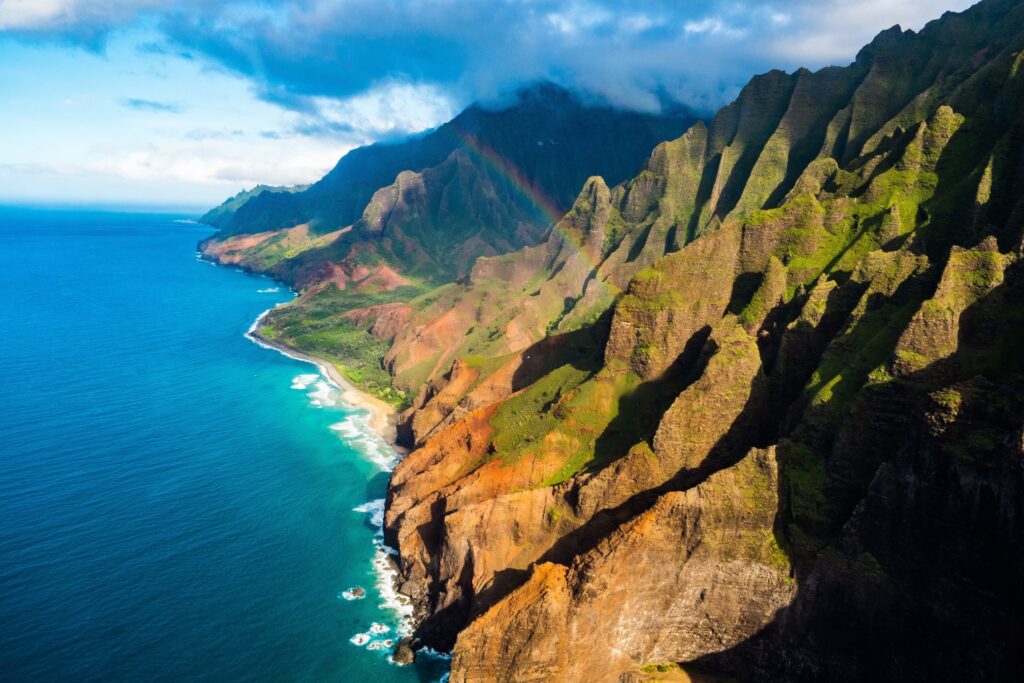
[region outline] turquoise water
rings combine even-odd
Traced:
[[[4,681],[214,680],[221,681],[432,681],[443,675],[444,661],[424,659],[411,668],[390,664],[386,653],[350,641],[378,622],[391,630],[370,636],[372,642],[395,637],[400,615],[382,603],[373,566],[377,529],[362,505],[383,498],[388,475],[374,460],[384,453],[356,412],[328,403],[335,397],[313,367],[251,344],[243,335],[259,313],[291,296],[268,280],[197,261],[193,245],[210,231],[176,216],[0,209],[0,327],[4,340],[0,364],[0,674]],[[367,589],[365,600],[344,600],[340,594],[356,585]]]

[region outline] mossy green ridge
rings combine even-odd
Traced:
[[[930,259],[941,260],[951,244],[973,242],[978,234],[956,223],[962,212],[959,192],[971,194],[970,205],[991,206],[996,157],[1004,157],[1012,123],[1005,108],[1019,97],[1014,3],[983,3],[972,15],[950,15],[921,34],[888,30],[862,51],[850,67],[760,75],[706,127],[699,123],[680,139],[659,145],[639,176],[611,190],[599,179],[590,181],[545,246],[480,262],[467,284],[446,291],[427,312],[433,317],[471,297],[496,314],[484,330],[472,329],[458,352],[482,357],[509,350],[494,333],[518,317],[538,317],[534,337],[570,330],[613,305],[620,327],[657,329],[667,317],[711,323],[728,299],[710,299],[748,273],[763,279],[740,311],[740,320],[753,334],[775,308],[797,311],[808,290],[833,281],[860,297],[808,379],[799,403],[838,417],[873,373],[886,374],[885,364],[934,276]],[[669,338],[633,339],[623,351],[612,338],[605,355],[647,380],[659,376],[674,362],[694,329],[661,331]],[[551,285],[567,272],[578,253],[586,256],[588,291],[556,289]],[[672,252],[689,238],[717,231],[738,236],[697,241],[698,254]],[[912,70],[905,60],[908,51],[928,64],[923,72]],[[974,99],[982,82],[995,88],[990,98]],[[974,23],[992,23],[992,33],[966,30]],[[865,107],[867,98],[885,93],[877,108]],[[607,283],[608,295],[595,296],[593,284]],[[572,240],[573,254],[564,255],[565,241]],[[632,276],[622,297],[623,274]],[[1004,175],[1004,191],[1017,185]],[[824,300],[811,296],[812,305],[825,307]]]
[[[439,291],[415,313],[389,353],[391,358],[429,358],[442,370],[414,402],[412,414],[432,412],[431,425],[413,439],[440,469],[449,457],[464,464],[447,479],[431,468],[399,473],[404,491],[418,491],[417,540],[402,569],[419,594],[459,607],[458,617],[427,615],[420,634],[449,648],[465,620],[516,608],[516,624],[547,617],[515,602],[517,585],[534,590],[552,569],[522,571],[530,562],[562,564],[568,587],[545,584],[545,603],[570,630],[622,595],[600,577],[602,564],[665,497],[679,491],[711,496],[738,529],[764,500],[773,507],[774,525],[752,529],[742,553],[718,549],[704,589],[735,581],[736,619],[710,633],[643,633],[657,644],[657,660],[624,620],[622,642],[599,652],[613,661],[629,653],[634,672],[668,662],[692,663],[758,680],[863,680],[884,671],[887,678],[1001,678],[1014,669],[1024,595],[1018,572],[1024,557],[1023,393],[1024,293],[1024,74],[1024,4],[1014,0],[985,0],[962,14],[948,13],[919,32],[887,29],[847,67],[758,75],[716,117],[657,147],[638,176],[617,185],[590,178],[570,209],[538,246],[478,260],[466,278]],[[513,370],[551,339],[590,330],[599,345],[582,363],[552,362],[526,380]],[[492,505],[517,541],[514,566],[493,534],[458,538],[446,515]],[[555,657],[536,670],[505,652],[530,653],[533,641],[509,628],[492,664],[512,677],[583,670]],[[421,339],[440,320],[466,321],[445,349],[424,346]],[[754,561],[790,577],[766,587],[736,573]],[[753,452],[778,465],[778,480],[745,475]],[[468,455],[462,432],[485,408],[490,416]],[[708,536],[697,518],[679,536],[650,543],[685,543]],[[790,605],[762,622],[747,616],[776,598]],[[473,580],[443,582],[430,573],[436,565]],[[399,517],[389,522],[396,539],[411,535]],[[695,587],[693,610],[713,609]],[[483,670],[478,658],[453,681]],[[721,632],[746,634],[725,648]],[[729,486],[705,486],[726,471]],[[416,583],[419,567],[436,582]]]
[[[199,246],[207,258],[276,277],[319,303],[319,291],[331,283],[347,292],[364,290],[361,280],[389,279],[439,287],[431,301],[408,302],[427,320],[460,300],[449,285],[458,278],[465,282],[478,258],[496,256],[550,241],[550,222],[568,209],[589,176],[600,175],[617,183],[637,171],[656,143],[678,136],[696,119],[687,110],[674,106],[662,114],[642,114],[582,101],[578,96],[546,82],[518,91],[510,103],[497,108],[474,105],[433,132],[398,143],[378,144],[351,151],[323,179],[307,188],[258,187],[235,196],[202,218],[220,230]],[[303,350],[318,352],[327,346],[343,347],[357,385],[379,394],[407,395],[447,370],[457,355],[501,356],[511,352],[501,342],[502,326],[514,317],[515,310],[494,319],[465,320],[463,330],[453,331],[452,349],[391,353],[391,340],[371,340],[348,328],[339,315],[364,305],[354,296],[350,305],[333,298],[330,305],[340,326],[329,343],[328,323],[321,324],[318,336],[300,335],[315,346]],[[542,297],[547,305],[540,320],[525,333],[539,340],[547,328],[567,330],[595,322],[613,298],[605,292],[598,303],[575,307],[567,295]],[[295,329],[306,311],[323,312],[303,298],[292,315],[274,314]],[[477,308],[484,312],[496,305],[492,298],[511,294],[497,281],[491,297]],[[553,264],[533,279],[538,286],[553,270]],[[392,383],[383,367],[390,366],[397,379]],[[607,250],[619,239],[610,233]],[[387,302],[401,300],[393,293]]]

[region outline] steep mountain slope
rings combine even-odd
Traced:
[[[252,189],[242,191],[227,200],[220,205],[209,211],[200,218],[200,222],[217,228],[221,230],[228,230],[237,212],[251,200],[265,193],[293,193],[306,191],[310,186],[304,185],[292,187],[258,185]]]
[[[551,84],[541,84],[518,92],[511,102],[496,109],[475,105],[432,132],[398,143],[372,145],[351,151],[320,181],[301,191],[277,191],[274,187],[233,198],[204,217],[221,230],[208,245],[213,246],[233,236],[275,232],[305,225],[313,236],[353,227],[327,248],[311,247],[313,253],[291,253],[274,264],[253,264],[304,288],[328,262],[345,268],[382,261],[399,271],[440,284],[466,272],[477,256],[502,253],[536,243],[552,220],[566,210],[588,176],[599,173],[618,182],[635,173],[656,143],[679,135],[695,119],[682,110],[665,115],[644,115],[589,103]],[[246,246],[236,252],[236,260],[245,264]]]
[[[417,380],[433,375],[423,362],[417,372],[392,380],[381,360],[406,319],[420,307],[417,297],[467,274],[477,258],[510,252],[542,241],[551,223],[565,212],[589,175],[600,174],[619,182],[637,171],[656,143],[677,136],[695,119],[681,109],[662,115],[637,114],[587,102],[553,85],[543,84],[521,91],[501,109],[473,106],[437,130],[401,143],[376,145],[351,151],[324,179],[306,189],[259,188],[235,197],[203,217],[221,230],[199,246],[206,259],[272,275],[303,292],[300,300],[271,312],[260,331],[268,339],[331,359],[357,385],[391,402],[405,403]],[[393,324],[377,324],[377,313],[386,312]]]
[[[594,177],[541,245],[477,262],[468,278],[420,298],[389,342],[388,369],[410,389],[422,386],[402,429],[414,449],[393,474],[386,509],[386,538],[400,550],[401,590],[417,602],[422,640],[454,651],[452,680],[643,680],[660,666],[698,666],[758,680],[1010,679],[1021,663],[1024,547],[1024,369],[1020,361],[1024,243],[1024,4],[1009,0],[986,0],[963,14],[948,14],[916,33],[895,28],[880,34],[849,67],[759,75],[711,122],[657,148],[638,177],[614,187]]]

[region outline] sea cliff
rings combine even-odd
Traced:
[[[849,66],[758,75],[712,119],[656,146],[635,177],[612,184],[595,175],[541,237],[520,249],[480,257],[455,280],[397,301],[377,300],[339,314],[375,340],[376,366],[402,394],[396,436],[413,450],[393,472],[386,503],[385,538],[399,553],[400,590],[417,603],[418,639],[453,654],[452,681],[642,681],[696,670],[755,680],[861,680],[1010,679],[1021,664],[1024,546],[1024,370],[1020,356],[1024,295],[1024,74],[1024,4],[1010,0],[985,0],[962,14],[948,13],[918,32],[890,29],[878,35]],[[325,343],[331,312],[312,297],[293,311]],[[348,272],[327,296],[361,293]]]

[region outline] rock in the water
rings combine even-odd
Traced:
[[[415,658],[414,639],[406,637],[400,640],[396,646],[392,655],[392,659],[396,664],[403,665],[412,664]]]

